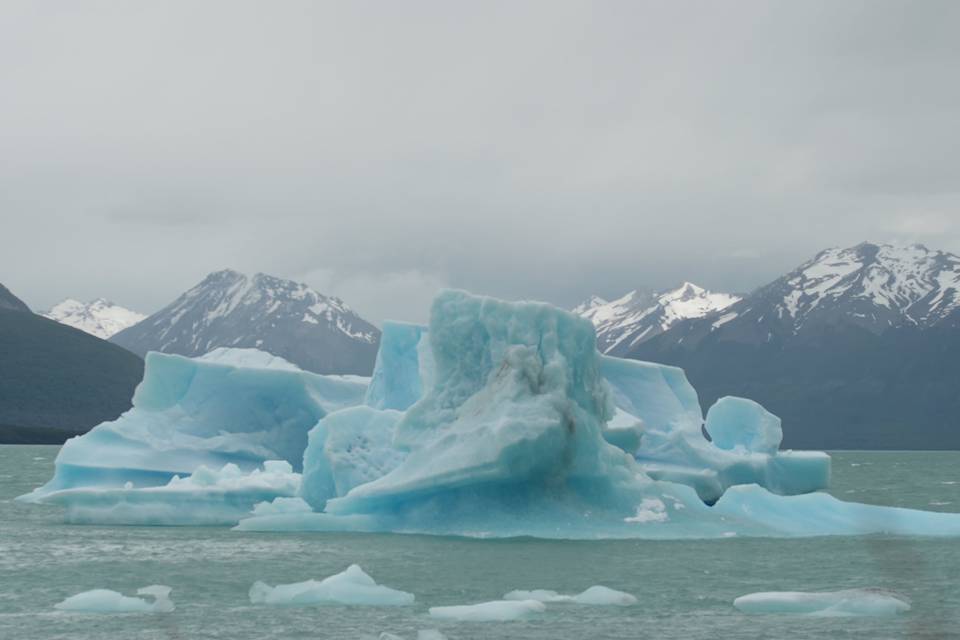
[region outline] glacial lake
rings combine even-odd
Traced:
[[[0,446],[0,638],[5,640],[256,639],[377,638],[383,631],[414,639],[419,629],[438,629],[451,640],[517,638],[551,640],[635,638],[719,639],[792,638],[817,639],[946,638],[960,633],[960,539],[904,538],[882,536],[793,539],[732,538],[704,541],[545,541],[530,539],[487,540],[376,534],[318,534],[242,533],[223,528],[162,528],[65,525],[59,508],[15,503],[12,499],[45,482],[51,475],[57,446]],[[832,493],[840,499],[941,511],[960,511],[960,452],[834,452]],[[818,618],[794,616],[748,616],[733,609],[732,599],[751,592],[777,590],[830,590],[873,586],[894,591],[912,601],[912,611],[893,618]],[[250,605],[248,590],[257,579],[273,584],[322,578],[341,571],[356,562],[381,584],[417,594],[413,607],[338,607],[271,608]],[[628,608],[549,605],[545,613],[523,621],[496,623],[443,622],[429,618],[427,607],[491,601],[511,590],[541,588],[574,594],[596,583],[635,594],[640,603]],[[169,584],[177,610],[169,614],[83,614],[55,611],[53,605],[78,592],[105,587],[129,595],[148,584]]]

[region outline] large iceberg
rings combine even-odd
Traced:
[[[820,491],[829,483],[829,457],[822,453],[780,451],[780,420],[753,401],[723,397],[703,416],[697,395],[681,369],[599,355],[590,322],[544,303],[503,301],[447,290],[434,300],[429,327],[386,322],[373,377],[369,380],[308,374],[265,353],[227,350],[197,360],[149,353],[146,374],[128,414],[68,443],[60,453],[54,478],[26,499],[62,502],[75,520],[116,522],[135,503],[193,504],[181,521],[142,520],[162,524],[237,522],[242,530],[388,531],[481,536],[690,538],[741,535],[779,536],[872,533],[960,535],[960,516],[844,503]],[[219,515],[204,520],[203,508]],[[275,481],[264,491],[266,473]]]

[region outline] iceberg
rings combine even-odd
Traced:
[[[535,600],[505,600],[487,602],[470,605],[429,607],[429,615],[437,619],[473,622],[506,621],[516,620],[528,617],[533,614],[545,612],[546,607],[542,602]]]
[[[603,606],[630,606],[638,603],[637,598],[631,594],[613,589],[600,585],[594,585],[578,595],[564,595],[552,590],[514,590],[504,595],[503,600],[534,600],[545,603],[568,603]]]
[[[99,613],[162,613],[171,612],[176,608],[169,597],[172,588],[162,585],[152,585],[138,589],[137,594],[152,597],[152,601],[141,598],[125,596],[118,592],[107,589],[96,589],[80,593],[67,598],[53,607],[59,610],[76,612]]]
[[[357,565],[352,565],[344,571],[319,581],[311,580],[298,583],[271,586],[259,581],[252,586],[249,593],[251,603],[278,606],[298,606],[331,604],[381,606],[401,606],[412,605],[415,600],[414,595],[378,584]]]
[[[960,515],[844,503],[821,491],[829,485],[830,457],[823,453],[779,451],[782,431],[779,419],[748,398],[721,398],[703,415],[697,394],[679,368],[600,355],[591,322],[544,303],[503,301],[459,291],[443,291],[433,302],[429,327],[386,322],[372,379],[304,373],[282,359],[254,350],[218,350],[198,359],[150,353],[130,412],[66,443],[58,456],[53,479],[21,500],[63,504],[71,521],[152,524],[232,524],[244,531],[358,531],[506,537],[666,539],[890,533],[901,535],[960,535]]]
[[[737,609],[747,614],[787,614],[826,617],[859,616],[888,616],[900,614],[910,610],[911,606],[902,596],[880,589],[849,589],[829,592],[763,592],[750,594],[736,598],[733,603]]]

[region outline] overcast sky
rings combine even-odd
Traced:
[[[433,291],[450,285],[509,298],[538,298],[570,306],[591,293],[612,297],[633,288],[665,288],[686,279],[714,289],[744,291],[768,281],[828,246],[847,246],[864,240],[913,242],[960,253],[960,2],[557,2],[259,2],[3,1],[0,10],[0,281],[38,310],[67,297],[105,297],[140,311],[153,312],[211,271],[226,267],[293,278],[340,297],[377,323],[385,317],[423,321]]]

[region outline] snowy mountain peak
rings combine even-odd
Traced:
[[[74,299],[68,298],[59,303],[42,315],[46,317],[104,339],[108,338],[122,330],[136,324],[147,316],[123,307],[103,298],[98,298],[86,303]]]
[[[903,325],[932,326],[949,316],[960,307],[960,257],[940,251],[933,251],[920,244],[904,245],[864,243],[852,247],[827,249],[783,278],[764,288],[782,299],[775,305],[778,316],[792,321],[794,331],[819,317],[838,309],[848,315],[855,323],[874,328]]]
[[[608,301],[596,295],[593,295],[572,309],[572,312],[578,315],[584,315],[594,308],[606,304]]]
[[[191,356],[202,355],[217,347],[257,348],[284,358],[307,370],[322,373],[369,373],[372,368],[380,333],[374,326],[359,316],[340,299],[318,293],[305,284],[261,273],[249,276],[227,268],[210,274],[163,309],[148,318],[139,326],[116,335],[114,341],[138,353],[154,350]]]
[[[606,302],[598,298],[598,304],[588,305],[589,301],[575,308],[574,312],[590,320],[596,328],[598,347],[602,352],[617,355],[624,353],[639,344],[665,331],[681,320],[700,317],[725,308],[737,302],[740,298],[731,294],[711,292],[691,282],[683,282],[680,286],[663,292],[651,293],[635,290],[611,302]]]

